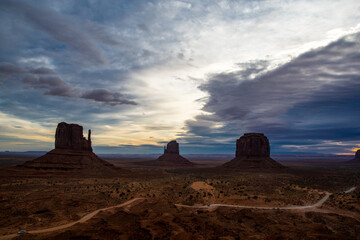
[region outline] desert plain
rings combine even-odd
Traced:
[[[303,161],[281,161],[286,169],[270,170],[229,170],[219,166],[227,160],[189,159],[195,163],[197,167],[165,167],[141,166],[133,163],[141,160],[112,157],[104,159],[124,170],[115,177],[89,177],[59,174],[50,174],[24,175],[9,173],[8,166],[27,160],[17,156],[1,155],[2,160],[7,163],[0,172],[0,199],[1,203],[0,232],[0,239],[360,239],[360,167],[352,165],[347,165],[342,162],[324,163],[311,163]],[[126,205],[99,211],[85,221],[64,228],[60,226],[78,221],[88,214],[100,209],[109,208],[123,203]],[[328,195],[326,201],[316,206],[310,207]],[[306,208],[282,209],[291,206],[309,206]],[[214,206],[210,204],[224,204],[233,206]],[[25,234],[16,234],[21,230],[27,230]],[[37,230],[46,230],[43,232],[33,233]],[[61,229],[50,229],[59,226]]]

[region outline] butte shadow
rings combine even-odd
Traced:
[[[285,167],[271,158],[270,155],[270,146],[268,138],[262,133],[246,133],[236,141],[236,149],[235,158],[221,166],[225,169],[232,169],[236,170],[247,169],[284,169]]]
[[[83,135],[83,127],[77,124],[69,124],[62,122],[57,125],[55,136],[55,148],[44,155],[33,160],[28,161],[23,164],[10,169],[15,173],[22,173],[25,175],[70,175],[74,177],[114,177],[127,171],[116,167],[110,163],[101,159],[94,153],[93,153],[91,141],[91,130],[89,130],[87,140]]]
[[[174,140],[168,143],[166,147],[164,145],[164,154],[155,160],[141,162],[135,163],[138,165],[148,166],[169,167],[192,167],[196,165],[196,164],[191,162],[187,159],[181,156],[179,152],[179,143],[178,143]]]

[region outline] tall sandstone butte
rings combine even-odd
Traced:
[[[164,147],[164,154],[154,161],[152,161],[155,165],[164,166],[193,166],[194,164],[187,159],[181,156],[180,154],[179,147],[179,143],[175,140],[173,140],[168,143],[166,147]]]
[[[246,133],[238,139],[237,139],[236,143],[236,147],[235,158],[228,162],[223,165],[225,168],[246,169],[257,169],[280,168],[284,168],[283,166],[271,158],[270,157],[270,146],[268,138],[262,133]]]
[[[166,147],[164,147],[164,154],[178,154],[179,156],[179,143],[178,143],[174,140],[168,143]]]
[[[356,151],[354,159],[353,159],[349,161],[348,162],[348,163],[355,164],[360,164],[360,149]]]
[[[91,138],[91,130],[89,130],[88,135],[88,139],[86,139],[83,135],[83,127],[77,124],[68,124],[64,122],[60,122],[62,123],[59,123],[56,129],[55,138],[55,149],[67,149],[85,151],[91,151],[92,153]]]
[[[264,157],[266,157],[264,158],[270,157],[270,146],[268,138],[262,133],[246,133],[236,141],[236,152],[235,156],[238,158]]]
[[[22,169],[35,170],[43,170],[40,172],[59,174],[59,173],[76,174],[80,176],[115,176],[120,171],[116,167],[100,158],[93,152],[91,140],[91,130],[89,130],[87,140],[83,135],[83,127],[77,124],[70,124],[62,122],[57,125],[55,136],[55,148],[44,155],[33,160],[25,162],[22,166],[18,166]]]
[[[164,154],[155,160],[140,162],[137,164],[150,166],[169,167],[178,167],[176,166],[183,167],[191,167],[195,165],[195,164],[191,162],[187,159],[181,156],[180,154],[179,147],[179,143],[176,142],[178,141],[173,140],[168,143],[166,147],[164,145]]]

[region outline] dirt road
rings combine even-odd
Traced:
[[[253,209],[278,210],[276,209],[287,210],[293,210],[314,209],[320,207],[333,193],[327,193],[324,197],[317,202],[311,205],[301,206],[272,207],[245,206],[241,205],[220,204],[200,205],[193,205],[193,206],[178,204],[174,204],[178,207],[186,208],[209,209],[214,209],[220,207],[244,208]],[[92,218],[97,214],[102,211],[106,211],[111,209],[128,206],[135,202],[139,200],[143,200],[143,198],[135,198],[121,204],[109,207],[96,210],[86,215],[80,219],[76,221],[66,224],[50,228],[43,229],[37,230],[33,230],[27,231],[27,233],[34,234],[44,233],[56,231],[68,228],[78,223],[82,223],[87,221]],[[0,240],[11,239],[19,235],[20,234],[14,233],[16,234],[12,234],[0,236]],[[345,193],[349,193],[355,190],[357,187],[353,187],[343,192]]]
[[[190,205],[174,204],[178,207],[189,208],[206,209],[210,209],[212,210],[218,207],[226,207],[239,208],[254,209],[275,210],[279,209],[280,210],[297,210],[312,209],[320,207],[332,194],[333,193],[326,193],[326,195],[321,199],[317,202],[311,205],[300,206],[296,206],[276,207],[269,207],[249,206],[240,205],[220,204],[199,205],[188,206]],[[356,188],[357,187],[353,187],[345,191],[345,193],[349,193],[355,190]]]
[[[133,199],[128,201],[121,204],[109,207],[96,210],[86,215],[80,219],[76,221],[66,224],[50,228],[43,229],[37,230],[33,230],[27,231],[27,233],[34,234],[44,233],[51,232],[68,228],[78,223],[82,223],[87,221],[92,218],[97,214],[102,211],[105,211],[116,208],[129,206],[131,204],[139,200],[143,200],[143,198],[135,198]],[[0,236],[0,240],[11,239],[19,235],[20,234],[14,233],[16,234],[12,234]]]
[[[345,193],[349,193],[353,192],[356,188],[357,187],[353,187],[345,191],[343,192]]]

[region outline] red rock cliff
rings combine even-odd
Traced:
[[[236,145],[236,152],[235,156],[240,158],[243,157],[247,158],[252,157],[270,157],[270,147],[268,138],[263,134],[261,133],[245,133],[245,134],[238,139],[237,138]]]
[[[89,130],[88,135],[88,139],[86,139],[83,135],[83,127],[77,124],[69,124],[64,122],[60,122],[62,123],[59,123],[56,129],[55,138],[55,149],[67,149],[74,150],[87,151],[91,151],[92,153],[91,138],[91,130]]]
[[[164,148],[164,154],[179,154],[179,143],[178,143],[174,140],[168,143],[166,148]]]

